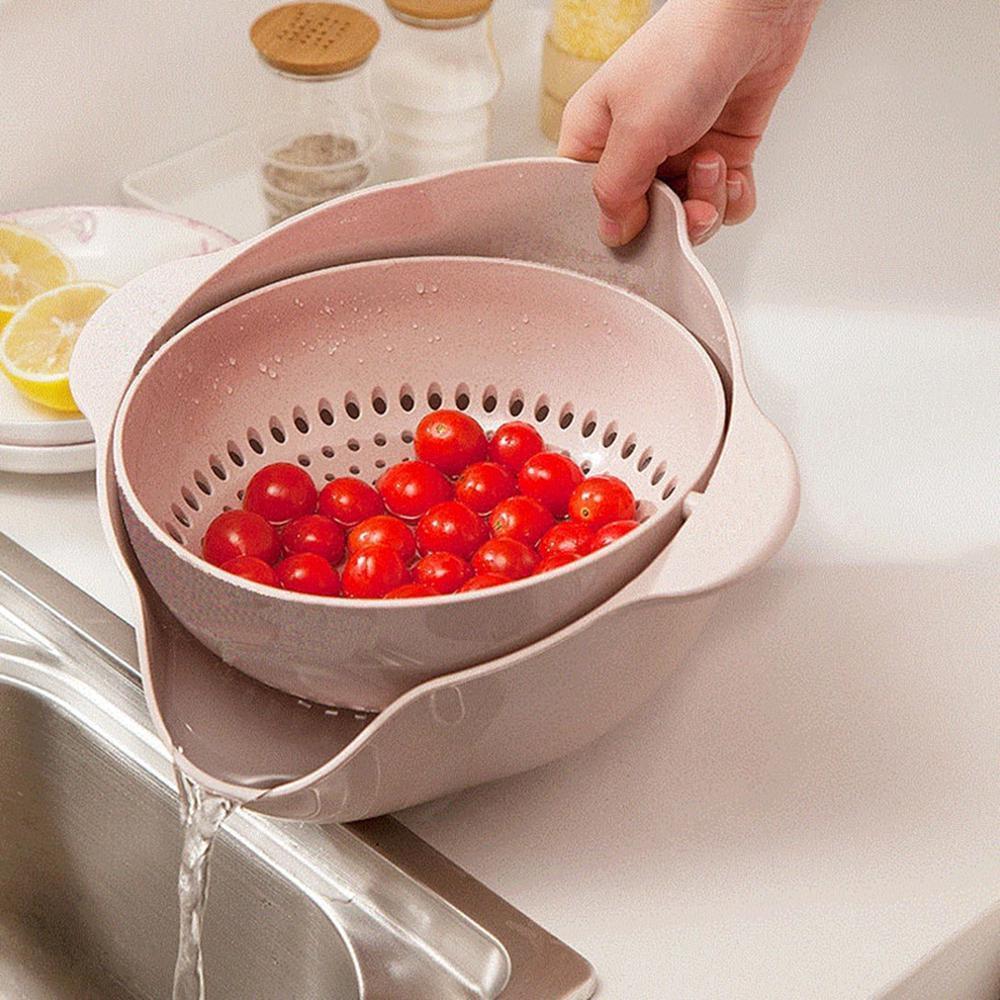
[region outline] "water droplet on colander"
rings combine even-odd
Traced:
[[[434,342],[434,340],[433,336],[431,336],[427,338],[427,341],[429,344]]]
[[[236,365],[236,358],[231,356],[228,359],[228,363],[231,367],[235,367]]]
[[[415,289],[418,295],[423,295],[425,291],[425,287],[423,283],[418,282],[415,287]]]
[[[386,345],[386,351],[388,352],[392,352],[394,346],[390,345]]]
[[[193,371],[193,364],[189,362],[186,367],[187,372],[190,373]]]
[[[383,311],[383,306],[379,305],[376,309],[376,313],[381,314]]]
[[[269,369],[268,372],[268,376],[273,379],[276,378],[277,372],[273,369]]]
[[[527,315],[523,315],[522,318],[522,323],[526,325],[529,323],[529,318]]]
[[[432,284],[430,289],[432,293],[436,293],[438,290],[438,285],[434,284]]]
[[[281,356],[276,354],[275,356],[274,354],[274,362],[280,364],[282,360]]]
[[[418,329],[419,325],[417,322],[413,322],[412,324],[412,328],[414,329]]]
[[[262,363],[261,362],[258,366],[260,372],[262,373],[266,373],[267,369],[267,368],[266,364]]]
[[[231,386],[226,385],[225,390],[227,395],[232,395],[234,390],[232,386]]]

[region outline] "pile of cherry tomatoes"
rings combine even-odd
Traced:
[[[626,483],[612,476],[587,477],[573,459],[548,449],[535,427],[519,421],[504,424],[489,439],[475,419],[459,411],[439,410],[422,418],[414,436],[415,460],[405,460],[386,470],[374,487],[356,477],[336,478],[318,491],[306,470],[290,463],[270,464],[253,475],[244,492],[243,509],[224,512],[211,521],[201,544],[205,560],[245,579],[306,594],[360,598],[415,598],[485,589],[558,568],[607,546],[636,527],[636,500]]]

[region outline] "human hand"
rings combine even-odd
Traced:
[[[647,191],[658,175],[682,197],[690,236],[696,245],[710,238],[721,225],[743,222],[754,212],[756,197],[752,160],[779,94],[792,75],[803,50],[820,0],[668,0],[664,7],[627,41],[569,101],[563,116],[558,153],[574,159],[598,163],[592,186],[601,212],[599,235],[608,246],[626,245],[644,228],[648,217]]]

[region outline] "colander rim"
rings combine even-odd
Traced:
[[[666,311],[628,289],[567,268],[511,258],[476,255],[421,255],[350,262],[293,275],[237,295],[193,320],[162,344],[139,368],[123,396],[114,421],[112,437],[112,466],[116,485],[153,538],[188,566],[217,580],[290,605],[363,610],[397,608],[401,611],[425,607],[441,607],[445,601],[457,604],[514,594],[534,585],[554,580],[580,569],[582,564],[590,565],[649,532],[655,524],[682,505],[685,498],[710,469],[724,443],[728,409],[723,382],[712,357],[694,334]],[[544,574],[532,575],[490,588],[425,597],[394,599],[315,595],[291,591],[250,581],[224,571],[175,540],[140,502],[127,476],[122,452],[123,422],[133,398],[159,359],[177,344],[228,309],[273,290],[329,273],[398,265],[407,266],[445,261],[484,263],[560,275],[609,290],[644,307],[672,327],[692,344],[707,372],[716,400],[718,438],[710,454],[698,466],[698,473],[685,482],[678,480],[669,498],[632,531],[599,550]]]

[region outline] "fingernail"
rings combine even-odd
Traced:
[[[699,184],[708,187],[712,187],[716,185],[720,179],[721,167],[721,162],[717,159],[709,161],[700,161],[695,165],[696,173]]]
[[[622,240],[622,227],[620,223],[602,214],[599,219],[599,236],[604,243],[610,246],[617,246],[621,244]]]
[[[738,178],[733,179],[727,179],[726,185],[727,191],[727,200],[730,202],[736,202],[742,197],[743,191],[743,186],[742,181]]]
[[[692,237],[697,238],[709,231],[715,224],[719,217],[718,211],[713,209],[712,213],[706,221],[695,227],[692,233]]]

